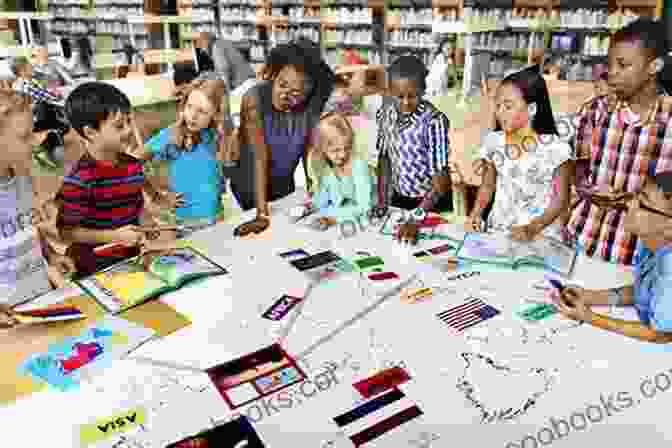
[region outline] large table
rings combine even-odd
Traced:
[[[250,352],[281,338],[287,351],[297,357],[310,381],[284,391],[284,402],[274,396],[243,407],[241,413],[249,417],[267,447],[310,446],[351,446],[331,419],[359,403],[351,383],[389,365],[404,365],[413,379],[399,388],[423,410],[423,416],[378,439],[377,447],[448,446],[457,443],[478,447],[537,447],[551,439],[554,423],[563,436],[553,441],[553,446],[597,446],[605,442],[619,447],[642,442],[648,447],[665,447],[672,434],[667,417],[672,393],[664,393],[672,383],[672,372],[665,346],[641,343],[555,316],[535,324],[526,324],[514,315],[524,298],[537,298],[544,293],[531,286],[544,278],[544,271],[472,267],[450,274],[442,273],[410,256],[416,249],[397,245],[371,225],[350,238],[341,238],[337,228],[321,233],[289,222],[285,211],[302,198],[301,193],[272,204],[273,224],[270,231],[256,238],[243,240],[231,237],[235,223],[220,224],[191,236],[190,243],[230,270],[230,275],[215,277],[160,298],[191,319],[193,324],[167,337],[147,343],[124,360],[119,360],[74,392],[43,391],[0,409],[4,440],[19,441],[25,446],[78,447],[77,426],[141,405],[148,414],[147,424],[126,434],[127,439],[151,441],[150,445],[114,445],[120,437],[114,437],[95,447],[149,446],[160,447],[234,417],[205,374],[193,371],[229,360],[234,354]],[[376,286],[358,273],[347,274],[312,289],[294,323],[274,324],[259,317],[263,310],[282,294],[303,294],[308,282],[276,255],[282,251],[300,247],[312,253],[331,248],[347,257],[361,250],[384,258],[385,268],[402,276],[392,284]],[[455,337],[435,315],[469,296],[477,296],[502,311],[500,315]],[[631,283],[633,277],[628,270],[580,256],[572,281],[588,287],[601,288]],[[441,286],[445,290],[426,303],[402,304],[398,293],[381,300],[388,291],[415,275],[413,285]],[[534,401],[522,415],[508,419],[530,399]],[[615,315],[636,318],[629,310],[606,310]],[[458,239],[462,229],[456,225],[444,229]],[[419,248],[438,246],[442,241],[421,241]],[[620,392],[619,399],[607,409],[605,403]],[[350,319],[368,308],[368,313],[344,326]],[[425,439],[435,439],[432,445],[420,443]],[[561,419],[574,426],[565,428]]]

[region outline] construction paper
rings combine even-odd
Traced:
[[[117,434],[122,433],[134,427],[141,425],[146,424],[146,413],[144,408],[140,407],[133,409],[122,411],[110,416],[98,419],[94,422],[79,426],[80,446],[87,446],[109,438]]]

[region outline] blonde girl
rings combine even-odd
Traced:
[[[316,138],[309,155],[309,175],[313,182],[313,195],[310,206],[320,215],[318,221],[324,227],[355,220],[369,212],[373,204],[373,182],[366,157],[354,152],[354,132],[347,118],[341,114],[332,112],[322,116],[317,129]]]
[[[221,166],[223,160],[228,159],[234,149],[232,143],[233,139],[227,119],[229,112],[227,89],[225,84],[222,80],[197,79],[179,89],[176,95],[178,103],[178,119],[175,125],[162,130],[144,144],[144,148],[134,151],[131,155],[146,160],[151,159],[167,162],[169,191],[172,192],[176,223],[194,229],[214,224],[222,211],[221,196],[225,187]]]

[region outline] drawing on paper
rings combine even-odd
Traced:
[[[537,367],[525,369],[516,369],[510,366],[502,364],[487,356],[477,353],[468,352],[460,354],[466,366],[462,375],[458,380],[456,385],[457,389],[463,393],[467,401],[480,412],[481,422],[485,423],[504,422],[513,420],[529,411],[551,388],[553,377],[546,369]]]
[[[67,391],[77,386],[81,379],[81,370],[85,367],[89,368],[99,367],[105,359],[109,359],[117,353],[124,353],[141,343],[153,335],[154,331],[113,316],[109,316],[89,327],[77,336],[68,338],[58,343],[50,345],[46,353],[35,354],[29,357],[18,369],[21,373],[32,377],[62,391]]]

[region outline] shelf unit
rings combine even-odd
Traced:
[[[271,47],[299,35],[305,35],[319,42],[328,61],[336,65],[336,50],[350,48],[368,52],[369,62],[387,64],[396,56],[408,53],[419,55],[429,67],[440,40],[450,35],[456,39],[455,62],[462,67],[474,53],[489,53],[495,57],[502,55],[528,63],[542,61],[544,56],[575,52],[587,59],[604,54],[610,31],[625,24],[616,19],[619,15],[630,14],[657,16],[662,14],[663,0],[245,0],[177,0],[177,17],[169,22],[179,24],[179,48],[189,47],[198,31],[211,31],[237,42],[237,46],[255,62],[263,62]],[[114,39],[115,44],[132,40],[137,48],[144,49],[148,46],[149,29],[159,30],[154,19],[142,22],[127,19],[141,10],[159,12],[148,6],[155,0],[49,0],[48,7],[55,19],[51,28],[56,34],[74,37],[81,35],[96,35]],[[595,23],[596,13],[571,21],[568,13],[579,9],[600,9],[609,13],[608,23]],[[576,34],[575,43],[570,49],[565,46],[561,37]],[[166,25],[163,32],[168,37]]]

